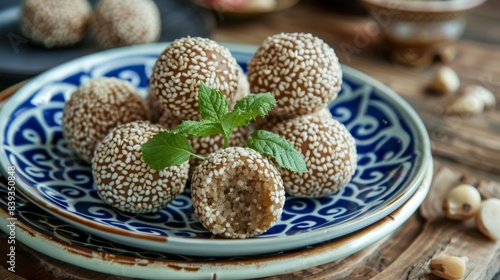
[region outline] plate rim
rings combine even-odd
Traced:
[[[31,201],[61,219],[94,234],[123,243],[128,243],[131,237],[141,242],[158,242],[167,244],[168,250],[185,251],[188,244],[193,246],[202,245],[207,246],[206,241],[210,240],[210,249],[220,250],[221,246],[230,244],[234,246],[248,246],[249,239],[210,239],[157,236],[140,233],[135,233],[106,225],[80,217],[57,206],[31,192],[23,182],[16,178],[16,183],[21,186],[17,189]],[[369,84],[383,96],[392,100],[392,104],[405,119],[414,126],[418,135],[414,135],[416,145],[422,147],[422,161],[415,167],[417,170],[413,179],[408,181],[406,190],[391,200],[390,206],[362,216],[350,221],[351,224],[363,218],[364,222],[359,224],[351,232],[359,229],[375,222],[401,205],[409,198],[418,187],[424,176],[431,157],[429,136],[422,121],[414,109],[400,96],[390,88],[373,78],[346,65],[341,65],[344,75]],[[4,105],[0,113],[0,120],[11,116],[15,106],[27,100],[33,92],[48,80],[59,79],[68,72],[89,68],[99,61],[112,59],[124,56],[154,53],[160,53],[170,42],[156,43],[112,49],[88,55],[65,63],[46,71],[29,81],[14,94]],[[294,242],[302,246],[320,242],[338,237],[333,234],[329,228],[279,238],[285,239],[285,243]],[[274,243],[275,238],[252,238],[251,251],[244,254],[252,254],[265,248]],[[251,55],[259,46],[230,43],[221,43],[232,51],[236,50]],[[10,163],[4,149],[0,149],[0,163],[3,174],[8,174],[7,168]],[[223,255],[235,254],[233,250],[219,252]],[[0,132],[5,130],[6,122],[0,122]],[[4,133],[0,133],[0,144],[4,142]],[[334,230],[339,230],[339,224]],[[349,225],[345,223],[344,228]],[[315,242],[310,242],[311,238]]]
[[[299,251],[289,253],[284,256],[266,256],[252,260],[228,260],[202,261],[156,260],[152,258],[142,259],[107,252],[103,253],[79,246],[72,245],[38,231],[18,220],[16,238],[30,248],[60,261],[94,271],[122,276],[143,278],[146,274],[148,279],[215,279],[239,279],[248,278],[247,274],[242,273],[242,266],[254,273],[251,277],[267,277],[301,270],[331,262],[346,257],[364,249],[392,233],[406,222],[418,209],[426,197],[432,185],[434,169],[431,158],[423,180],[413,195],[398,208],[382,219],[371,225],[353,233],[348,236],[332,240],[313,248],[303,248]],[[0,219],[5,219],[12,217],[0,207]],[[115,262],[109,260],[116,260],[115,255],[125,260]],[[155,274],[147,274],[152,272],[150,267],[156,268]],[[73,257],[64,257],[72,253]],[[141,260],[147,260],[145,265]],[[91,257],[83,252],[90,253]],[[309,258],[312,262],[306,262]]]

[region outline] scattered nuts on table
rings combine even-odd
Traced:
[[[430,87],[433,93],[439,94],[443,94],[454,92],[458,90],[460,86],[460,80],[457,74],[454,70],[449,67],[445,66],[440,66],[437,70]]]
[[[464,276],[466,269],[466,262],[468,261],[468,257],[446,256],[442,256],[431,260],[429,266],[431,273],[435,275],[444,279],[460,279]]]
[[[489,90],[481,86],[477,85],[469,85],[464,87],[458,92],[457,97],[448,104],[445,109],[444,113],[448,115],[468,115],[479,114],[487,110],[494,108],[496,104],[496,100],[494,94]]]
[[[452,189],[447,195],[443,202],[443,211],[445,216],[450,219],[457,220],[464,220],[472,217],[476,214],[480,207],[481,203],[481,197],[479,191],[474,187],[470,185],[466,184],[462,184]]]
[[[476,215],[476,222],[477,226],[481,233],[482,233],[493,240],[500,240],[500,199],[496,198],[490,198],[481,202],[480,208]]]
[[[466,85],[461,91],[462,94],[468,94],[473,95],[477,98],[483,102],[485,111],[486,110],[493,109],[496,105],[496,100],[495,95],[491,91],[484,87],[479,85]]]

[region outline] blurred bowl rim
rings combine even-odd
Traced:
[[[429,1],[407,0],[360,0],[360,2],[367,6],[386,9],[402,11],[407,12],[462,12],[476,7],[487,1],[485,0],[446,0],[448,1],[440,0]]]
[[[282,11],[292,7],[296,5],[301,0],[276,0],[276,5],[273,9],[257,8],[248,8],[234,9],[222,10],[223,13],[235,16],[253,16],[265,14]],[[217,8],[203,0],[193,0],[192,2],[201,7],[212,10],[217,11]]]

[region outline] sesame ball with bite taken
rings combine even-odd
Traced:
[[[108,48],[154,42],[160,38],[161,28],[161,19],[159,10],[155,3],[151,0],[100,0],[96,5],[91,24],[91,30],[94,38],[98,45],[104,48]]]
[[[195,169],[191,186],[193,205],[197,216],[205,228],[217,235],[228,238],[248,238],[263,233],[273,226],[281,215],[285,201],[285,193],[281,177],[275,166],[266,158],[252,149],[239,147],[230,147],[211,154]]]
[[[269,37],[263,42],[249,62],[247,73],[251,92],[272,92],[278,104],[270,114],[282,117],[288,117],[312,113],[317,111],[335,99],[341,87],[342,79],[342,73],[338,59],[333,49],[322,40],[308,33],[281,33]]]
[[[238,64],[228,49],[209,39],[197,37],[185,37],[177,40],[168,45],[158,58],[156,62],[151,76],[150,85],[150,90],[155,94],[158,101],[165,109],[171,111],[173,115],[179,118],[184,119],[196,120],[200,118],[198,103],[198,90],[201,83],[221,92],[226,98],[231,109],[235,101],[234,96],[238,88],[239,70]]]
[[[92,10],[90,5],[87,0],[25,0],[22,5],[20,22],[22,34],[30,40],[47,48],[64,47],[73,45],[81,41],[85,36],[91,15]]]
[[[180,165],[168,167],[160,171],[153,170],[143,159],[141,146],[162,130],[161,126],[142,121],[137,121],[120,125],[111,130],[103,140],[97,145],[92,163],[92,171],[97,192],[100,197],[111,206],[130,213],[150,213],[159,211],[184,190],[188,177],[189,164],[186,162]]]
[[[146,103],[141,97],[133,86],[129,82],[115,78],[105,77],[99,77],[91,80],[79,86],[66,103],[63,110],[63,117],[62,130],[63,136],[67,142],[69,148],[76,153],[76,155],[85,161],[90,162],[93,156],[94,150],[98,142],[102,140],[111,129],[120,124],[130,122],[136,120],[150,120],[150,114]]]
[[[296,173],[280,167],[280,170],[287,193],[297,196],[317,197],[324,196],[334,193],[342,189],[348,184],[355,172],[357,164],[357,156],[355,140],[346,127],[335,119],[310,114],[297,117],[278,123],[271,131],[281,136],[287,140],[299,151],[303,154],[308,171],[308,173]]]

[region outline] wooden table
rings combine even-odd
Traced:
[[[438,279],[429,274],[428,266],[429,260],[440,254],[465,255],[469,257],[466,279],[500,279],[500,242],[490,241],[478,232],[473,221],[459,222],[450,221],[444,218],[441,209],[442,200],[447,191],[458,183],[465,182],[477,187],[483,198],[500,196],[500,113],[498,109],[473,117],[448,117],[438,114],[447,99],[429,95],[426,90],[435,68],[413,69],[391,64],[385,57],[380,39],[366,32],[369,43],[358,52],[348,55],[338,51],[340,43],[353,45],[359,33],[372,27],[373,23],[366,15],[348,12],[324,6],[317,2],[303,0],[299,5],[286,11],[263,17],[238,21],[230,20],[219,14],[220,22],[212,37],[219,41],[258,44],[267,36],[280,32],[292,32],[299,31],[310,32],[322,38],[336,49],[341,62],[367,73],[392,88],[409,102],[418,112],[425,123],[431,138],[435,172],[430,192],[419,210],[399,229],[382,240],[347,258],[298,272],[267,278],[277,279]],[[491,0],[470,13],[468,26],[464,38],[457,43],[458,57],[448,65],[457,71],[463,84],[480,84],[493,91],[500,98],[500,10],[500,0]],[[15,275],[7,271],[4,267],[0,268],[0,279],[53,279],[60,278],[83,279],[125,279],[82,269],[47,257],[21,245],[17,257],[17,266],[22,269]],[[2,253],[6,242],[6,235],[1,236]],[[1,264],[5,266],[5,257],[3,253],[0,257]]]

